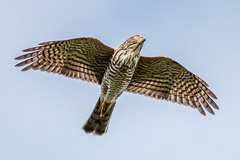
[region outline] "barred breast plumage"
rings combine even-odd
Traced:
[[[101,86],[102,87],[101,91],[102,95],[100,96],[104,97],[105,101],[109,103],[114,102],[115,102],[118,97],[125,91],[129,84],[131,80],[135,70],[135,68],[120,67],[116,65],[112,64],[111,64],[106,71],[106,72],[103,78]]]

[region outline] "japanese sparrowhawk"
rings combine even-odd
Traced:
[[[23,50],[23,52],[32,52],[15,58],[17,60],[25,60],[17,65],[17,67],[27,65],[23,70],[24,71],[31,69],[57,73],[69,77],[95,83],[101,85],[101,94],[93,111],[89,118],[84,125],[82,129],[87,133],[93,133],[97,135],[101,135],[107,132],[109,121],[117,99],[124,91],[143,95],[159,99],[167,100],[195,108],[202,114],[205,115],[204,107],[209,113],[214,114],[211,107],[218,109],[217,105],[211,98],[218,99],[208,88],[208,84],[200,78],[186,69],[181,65],[175,61],[167,57],[162,56],[156,57],[148,57],[140,56],[139,53],[145,40],[142,36],[137,35],[130,38],[117,48],[112,48],[104,44],[95,38],[86,37],[60,41],[55,41],[40,43],[40,46]]]

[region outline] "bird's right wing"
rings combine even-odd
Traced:
[[[23,52],[32,52],[15,58],[16,60],[20,60],[24,59],[24,61],[16,65],[17,67],[27,65],[22,71],[26,71],[30,69],[37,70],[45,71],[49,72],[56,73],[69,77],[83,80],[95,83],[100,84],[103,76],[113,54],[114,50],[113,48],[107,46],[95,38],[88,38],[82,37],[84,38],[70,39],[72,40],[55,41],[40,43],[40,46],[23,50]]]
[[[155,98],[167,100],[181,104],[193,107],[198,109],[201,114],[205,115],[202,105],[209,113],[214,114],[213,110],[210,106],[215,107],[213,108],[218,109],[217,104],[211,98],[217,99],[217,97],[208,89],[208,85],[203,80],[186,69],[178,63],[170,58],[161,56],[157,57],[145,57],[141,56],[136,68],[136,70],[130,83],[126,91],[133,93],[141,94]]]

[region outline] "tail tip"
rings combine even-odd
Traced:
[[[106,133],[105,130],[92,128],[88,128],[85,126],[83,126],[82,129],[86,134],[90,134],[91,133],[98,136],[101,136]]]

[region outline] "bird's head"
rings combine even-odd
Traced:
[[[139,54],[140,51],[142,47],[144,42],[145,42],[146,38],[139,35],[136,35],[126,40],[121,46],[122,49],[127,51],[129,53]]]
[[[139,35],[136,35],[126,40],[122,45],[117,48],[116,47],[115,54],[128,56],[132,55],[137,56],[139,53],[142,47],[144,42],[147,39]]]
[[[129,65],[132,65],[134,63],[134,66],[136,63],[134,61],[138,59],[137,57],[139,57],[139,53],[142,47],[144,42],[146,39],[144,37],[137,35],[134,36],[126,40],[122,45],[117,48],[116,49],[112,60],[115,62],[120,62],[120,64],[125,64],[129,63]]]

